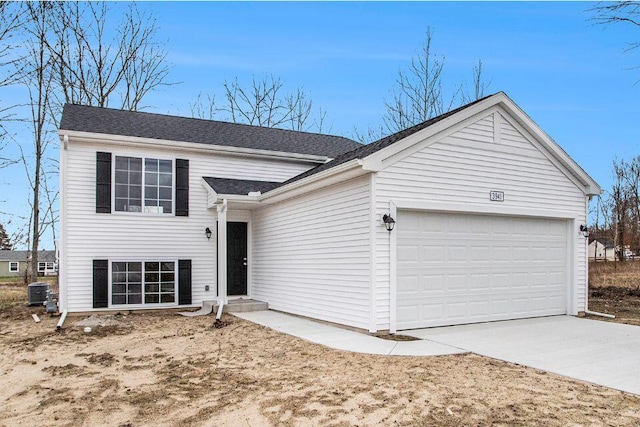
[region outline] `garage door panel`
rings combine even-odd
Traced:
[[[397,329],[403,329],[562,314],[566,312],[567,250],[567,224],[564,220],[478,215],[400,211],[398,215],[397,234]],[[403,227],[406,222],[410,228]]]

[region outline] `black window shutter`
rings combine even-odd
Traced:
[[[108,260],[93,260],[93,308],[108,308]]]
[[[111,153],[103,152],[97,152],[96,163],[96,213],[111,213],[111,167],[112,157]]]
[[[189,216],[189,160],[183,159],[176,159],[176,178],[175,201],[175,216]]]
[[[178,305],[190,305],[192,302],[192,289],[191,266],[191,260],[179,260],[178,263],[179,283],[178,290]]]

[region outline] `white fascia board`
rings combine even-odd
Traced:
[[[363,159],[363,166],[364,170],[378,171],[383,168],[383,161],[411,147],[415,144],[431,138],[453,126],[495,106],[500,106],[508,113],[533,136],[539,141],[542,146],[550,152],[552,156],[565,166],[574,177],[584,186],[584,190],[587,195],[598,195],[602,193],[600,186],[551,138],[502,91],[496,94],[409,136]]]
[[[59,130],[58,132],[63,141],[65,137],[72,138],[80,142],[85,141],[85,142],[111,145],[116,144],[127,146],[149,146],[165,148],[178,148],[192,151],[241,156],[245,157],[247,156],[265,158],[273,158],[282,160],[301,161],[306,161],[321,164],[325,163],[330,159],[326,156],[323,156],[255,149],[229,146],[213,145],[201,143],[158,139],[106,134],[64,130]]]
[[[306,193],[360,176],[370,172],[363,169],[361,159],[354,159],[321,172],[312,175],[262,194],[259,198],[260,202],[264,204],[271,204]]]
[[[502,106],[524,127],[555,157],[569,169],[585,186],[586,194],[592,196],[604,193],[598,183],[592,178],[542,129],[513,101],[505,94],[501,92],[502,99],[500,101]]]
[[[443,119],[392,144],[370,155],[363,159],[363,168],[367,170],[378,171],[382,168],[382,161],[395,155],[417,143],[422,141],[450,128],[456,124],[489,108],[497,103],[496,98],[503,93],[499,93],[461,111]]]
[[[236,202],[256,205],[260,203],[257,196],[240,195],[232,194],[224,195],[226,194],[218,194],[214,203],[219,204],[223,202],[223,200],[227,200],[229,202]]]

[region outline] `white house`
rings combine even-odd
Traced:
[[[598,260],[615,261],[616,259],[616,249],[610,239],[594,239],[589,243],[588,248],[588,256],[590,260],[600,261]],[[627,258],[629,254],[630,256],[630,251],[626,250],[625,254]]]
[[[573,314],[586,310],[587,242],[579,227],[586,224],[589,198],[602,192],[597,184],[504,93],[497,93],[365,146],[339,137],[144,113],[66,105],[61,122],[61,246],[60,291],[61,310],[68,312],[198,306],[205,300],[226,300],[243,296],[268,302],[269,308],[374,331],[403,329],[562,314]]]

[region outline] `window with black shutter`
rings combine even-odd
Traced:
[[[111,161],[112,157],[111,153],[105,152],[96,152],[96,213],[111,213],[111,182],[112,170]]]
[[[93,260],[93,308],[104,308],[108,307],[108,289],[109,285],[108,268],[108,260]]]
[[[189,216],[189,160],[181,159],[176,159],[176,192],[175,201],[176,205],[175,214],[177,216]]]
[[[191,264],[191,260],[178,260],[179,287],[178,292],[179,296],[178,303],[180,305],[190,305],[192,302],[192,285]]]

